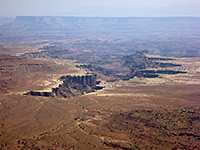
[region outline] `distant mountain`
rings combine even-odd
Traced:
[[[118,33],[127,32],[136,32],[134,33],[142,32],[146,32],[175,33],[196,32],[200,30],[200,18],[196,17],[168,17],[160,18],[138,17],[54,17],[46,16],[42,17],[26,16],[19,16],[11,23],[1,26],[2,32],[11,31],[15,32],[19,32],[23,31],[28,33],[38,31],[53,32],[51,31],[74,32],[97,32],[95,33],[102,32],[115,32],[113,33],[120,32]]]
[[[0,26],[4,24],[13,22],[15,19],[16,18],[4,17],[0,17]]]
[[[200,17],[69,17],[47,16],[42,16],[38,17],[34,16],[17,16],[13,22],[0,26],[1,45],[10,45],[24,43],[29,43],[35,41],[43,41],[43,40],[54,43],[56,42],[58,46],[61,46],[68,49],[75,49],[79,51],[86,50],[93,50],[93,52],[97,50],[98,52],[108,50],[109,53],[114,51],[130,53],[140,50],[148,50],[156,54],[167,56],[176,56],[180,57],[185,56],[199,56],[200,22]]]

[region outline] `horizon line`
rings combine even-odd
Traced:
[[[200,16],[81,16],[65,15],[61,16],[63,15],[19,15],[17,16],[12,16],[14,17],[8,16],[0,16],[2,18],[10,18],[25,17],[70,17],[85,18],[200,18]]]

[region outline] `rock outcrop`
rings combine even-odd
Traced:
[[[71,75],[66,76],[62,76],[61,79],[62,81],[63,79],[63,84],[56,88],[53,88],[52,91],[57,97],[63,97],[65,98],[70,97],[83,95],[85,93],[93,92],[95,91],[97,75],[95,74],[86,74],[88,75],[78,76],[69,76]]]
[[[130,73],[125,76],[121,76],[121,79],[125,80],[129,80],[131,78],[136,77],[151,78],[155,78],[159,77],[159,74],[167,74],[172,75],[170,74],[175,74],[188,73],[184,71],[170,70],[174,67],[178,67],[182,66],[179,64],[175,64],[168,62],[175,59],[170,58],[158,57],[149,57],[145,55],[148,54],[148,51],[139,51],[135,53],[136,54],[125,56],[124,59],[125,61],[123,65],[125,66],[123,67],[127,67],[130,69]]]
[[[31,91],[27,93],[23,94],[26,95],[38,96],[53,97],[62,97],[67,98],[71,97],[80,96],[86,93],[93,92],[96,90],[102,89],[104,87],[100,87],[96,85],[100,82],[96,81],[97,77],[97,74],[85,74],[87,75],[70,76],[71,75],[63,76],[59,79],[63,81],[64,82],[57,87],[56,88],[52,88],[52,92],[37,92]]]
[[[149,68],[160,68],[173,67],[182,66],[178,64],[175,64],[164,62],[165,63],[161,62],[158,61],[162,61],[172,60],[174,59],[166,58],[161,58],[157,57],[159,58],[148,57],[144,54],[149,52],[147,51],[137,51],[136,53],[132,55],[128,55],[124,57],[125,62],[124,65],[125,66],[131,69],[132,70],[144,69]]]
[[[184,71],[167,70],[138,70],[136,71],[131,73],[130,76],[126,79],[128,79],[132,78],[136,76],[136,77],[151,78],[155,78],[159,77],[159,74],[166,74],[170,75],[177,74],[188,73]]]
[[[39,96],[50,97],[54,97],[54,94],[51,92],[42,92],[34,91],[30,91],[30,92],[23,94],[26,95]]]
[[[51,59],[54,58],[52,59],[60,58],[58,59],[63,59],[63,56],[70,53],[68,50],[64,49],[54,46],[45,46],[42,48],[37,49],[40,51],[34,52],[30,52],[22,54],[21,56],[29,58],[40,58]]]

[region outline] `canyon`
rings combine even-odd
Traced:
[[[45,16],[41,17],[27,16],[18,16],[15,20],[0,27],[0,136],[0,149],[4,150],[11,149],[19,150],[23,149],[78,150],[98,149],[107,150],[124,149],[128,150],[147,149],[163,150],[174,149],[184,149],[199,150],[200,127],[200,74],[199,41],[200,19],[196,17],[139,18],[135,17],[71,17]]]

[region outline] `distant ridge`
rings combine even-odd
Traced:
[[[180,32],[196,32],[200,30],[200,17],[84,17],[62,16],[17,16],[13,22],[6,25],[1,26],[2,32],[7,31],[16,31],[14,32],[22,31],[26,32],[43,31],[59,31],[66,32],[70,31],[103,32],[127,32],[125,31],[134,32],[165,32],[175,32],[173,31]]]
[[[61,16],[17,16],[13,22],[0,26],[2,44],[14,44],[24,42],[42,41],[44,40],[55,44],[57,41],[59,46],[75,48],[75,49],[86,50],[91,49],[96,50],[103,49],[119,51],[127,51],[131,52],[139,50],[148,50],[153,51],[157,54],[176,56],[192,56],[190,57],[199,56],[200,17],[83,17]],[[62,43],[63,41],[68,42],[72,39],[72,43]],[[102,38],[104,41],[102,44]]]
[[[0,17],[0,26],[4,24],[13,22],[15,20],[14,16],[13,18],[9,17]]]

